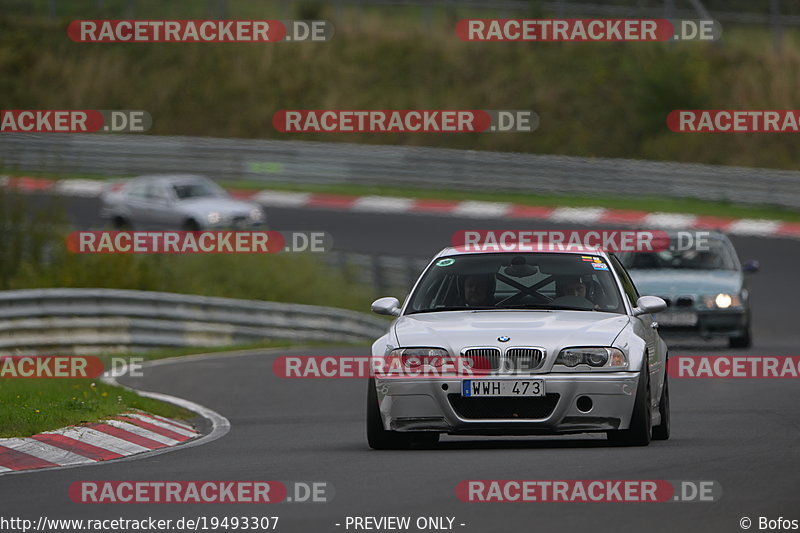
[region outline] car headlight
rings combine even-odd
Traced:
[[[210,224],[217,224],[221,222],[222,218],[221,214],[218,212],[212,212],[207,214],[207,219]]]
[[[721,293],[714,295],[708,295],[703,297],[704,307],[712,309],[724,309],[741,307],[742,305],[741,297],[738,295],[733,295],[725,293]]]
[[[263,211],[259,208],[255,208],[251,210],[249,214],[249,218],[254,221],[261,221],[264,219],[264,215]]]
[[[580,364],[584,364],[596,368],[612,368],[619,369],[627,367],[627,359],[624,353],[620,349],[609,347],[572,347],[562,349],[556,359],[555,364],[560,364],[572,368]]]
[[[399,358],[407,368],[418,368],[425,365],[430,366],[439,367],[445,364],[452,363],[453,360],[447,350],[440,348],[431,348],[422,347],[418,348],[401,348],[395,349],[390,352],[389,357],[395,358]]]

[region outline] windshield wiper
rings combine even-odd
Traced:
[[[425,309],[410,312],[406,314],[428,313],[432,312],[449,311],[462,311],[485,310],[490,310],[497,309],[496,307],[488,306],[472,306],[468,307],[464,306],[452,306],[448,307],[441,307]]]
[[[498,307],[500,309],[529,309],[552,310],[565,310],[588,311],[595,311],[595,308],[590,308],[573,306],[538,304],[516,304],[514,305]]]

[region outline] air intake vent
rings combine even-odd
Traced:
[[[463,351],[463,356],[471,360],[471,367],[476,370],[498,370],[500,367],[500,350],[497,348],[468,348]]]
[[[523,372],[529,370],[534,370],[540,368],[544,361],[544,355],[542,350],[534,348],[510,348],[505,352],[507,370]]]

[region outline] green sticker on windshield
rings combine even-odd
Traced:
[[[436,266],[443,267],[449,266],[455,263],[455,259],[451,258],[440,259],[436,264]]]

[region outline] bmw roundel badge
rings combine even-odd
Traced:
[[[496,339],[500,342],[508,342],[510,339],[510,337],[506,336],[501,336]]]

